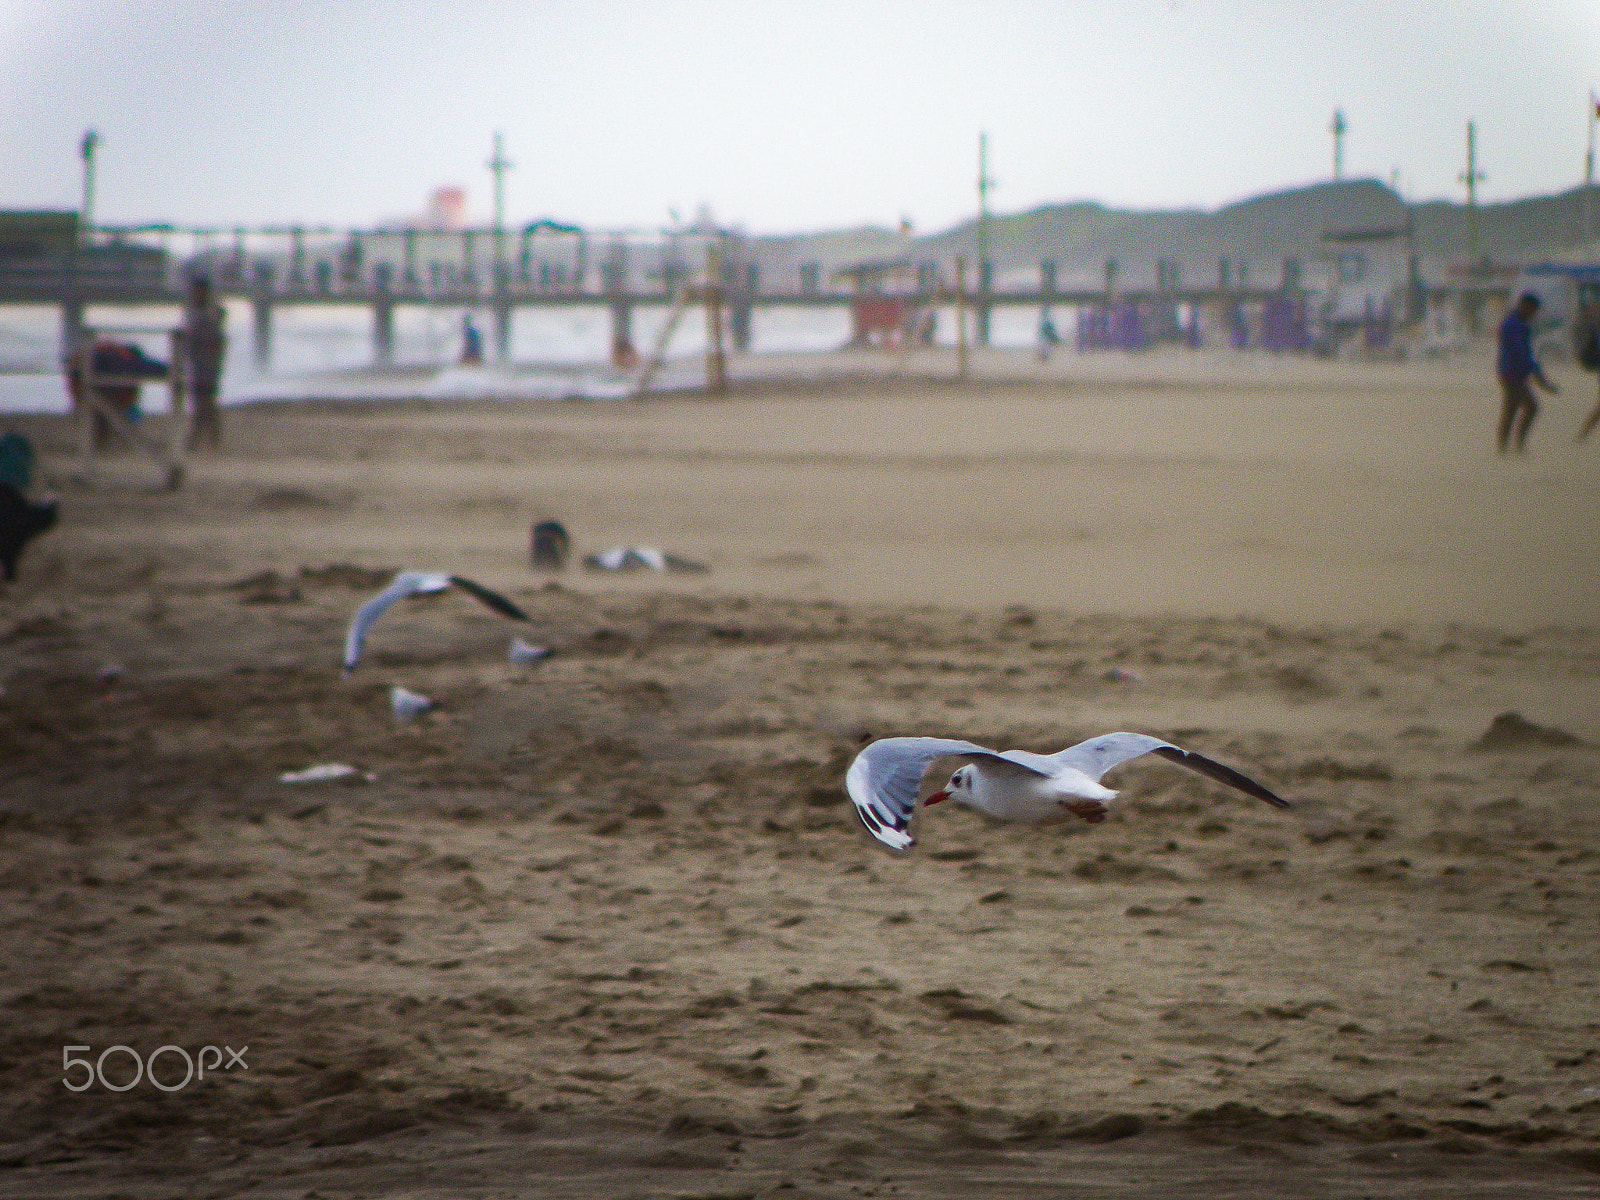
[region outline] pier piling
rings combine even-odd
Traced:
[[[986,346],[990,345],[990,331],[993,289],[993,263],[986,260],[979,264],[978,293],[976,300],[976,335],[975,340],[979,345]]]
[[[495,297],[492,309],[492,333],[497,361],[503,364],[511,361],[511,342],[512,308],[510,297],[511,269],[508,263],[498,260],[495,265]]]
[[[77,352],[85,338],[84,305],[81,297],[70,295],[61,303],[60,314],[60,333],[62,357],[66,358]]]
[[[735,353],[749,353],[752,337],[752,317],[753,297],[757,293],[759,284],[759,265],[754,263],[746,263],[742,272],[734,271],[734,285],[731,290],[729,316],[730,335]]]
[[[394,333],[394,302],[392,293],[391,268],[388,263],[378,263],[373,269],[373,339],[374,359],[379,364],[387,364],[393,361]]]
[[[610,312],[613,355],[617,356],[625,346],[631,348],[632,340],[631,318],[632,314],[632,303],[627,291],[628,273],[627,243],[619,238],[611,243],[607,259],[601,263],[602,281]]]
[[[707,362],[707,387],[712,394],[720,396],[727,393],[726,363],[723,316],[724,276],[722,247],[715,241],[707,245],[705,300],[708,331]]]
[[[255,365],[258,370],[264,372],[270,369],[272,354],[272,298],[274,287],[274,272],[271,262],[259,261],[255,264],[254,279],[254,292],[251,303],[252,312],[253,355]]]
[[[957,376],[964,380],[968,373],[968,340],[967,317],[966,265],[964,257],[956,257],[955,268],[957,342]]]

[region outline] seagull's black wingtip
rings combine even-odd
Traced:
[[[505,597],[472,580],[452,574],[449,579],[452,584],[471,595],[489,608],[511,619],[531,623],[532,618],[519,607]]]
[[[1280,809],[1293,809],[1295,805],[1254,780],[1233,768],[1193,751],[1186,751],[1176,746],[1166,745],[1155,748],[1154,753],[1227,785]]]

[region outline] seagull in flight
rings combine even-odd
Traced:
[[[494,611],[513,620],[531,622],[531,618],[520,608],[503,596],[469,579],[454,575],[401,570],[385,589],[359,607],[353,616],[347,633],[343,664],[343,675],[349,676],[360,659],[368,630],[383,612],[397,600],[414,595],[442,592],[453,586],[467,593]]]
[[[1050,756],[1022,750],[996,751],[968,741],[927,737],[893,737],[872,742],[857,755],[846,775],[846,789],[864,825],[878,839],[898,851],[914,844],[907,829],[916,810],[920,784],[930,764],[939,758],[960,756],[972,760],[955,771],[945,786],[926,798],[927,807],[950,799],[1000,821],[1039,822],[1071,815],[1094,825],[1106,819],[1108,803],[1118,794],[1098,782],[1107,772],[1125,762],[1152,753],[1283,809],[1293,805],[1232,767],[1150,736],[1123,731],[1094,737]]]

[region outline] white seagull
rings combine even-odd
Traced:
[[[360,606],[353,616],[347,633],[342,672],[347,676],[353,671],[361,655],[368,630],[383,612],[398,599],[418,594],[438,593],[454,586],[466,592],[491,609],[513,620],[531,622],[531,618],[521,609],[501,595],[469,579],[450,574],[400,571],[384,590]]]
[[[1283,809],[1293,805],[1260,784],[1228,766],[1147,735],[1117,732],[1094,737],[1050,756],[1022,750],[997,751],[962,740],[925,737],[898,737],[877,740],[860,751],[847,772],[846,789],[864,824],[877,839],[898,850],[910,847],[914,840],[907,831],[916,809],[920,785],[929,765],[938,758],[959,756],[973,759],[952,775],[945,787],[927,796],[926,806],[950,799],[1001,821],[1039,822],[1072,814],[1092,824],[1105,820],[1107,805],[1118,793],[1098,783],[1104,773],[1125,762],[1151,752]]]

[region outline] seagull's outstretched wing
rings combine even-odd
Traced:
[[[410,571],[399,572],[386,588],[359,607],[353,616],[347,634],[344,653],[343,669],[346,676],[353,670],[361,655],[368,630],[381,614],[397,600],[410,595],[442,591],[450,586],[453,578],[447,575]]]
[[[1151,752],[1279,808],[1291,808],[1292,804],[1233,768],[1194,752],[1190,752],[1151,736],[1125,732],[1116,732],[1089,739],[1052,756],[1052,760],[1061,766],[1073,767],[1097,781],[1108,771],[1127,761]]]
[[[503,596],[469,579],[460,576],[452,575],[447,577],[449,583],[464,591],[494,611],[510,619],[528,622],[532,620],[522,609]]]
[[[531,618],[519,607],[502,595],[472,580],[456,575],[410,571],[401,571],[387,588],[362,605],[353,616],[347,635],[344,656],[344,674],[350,674],[359,660],[368,630],[381,614],[397,600],[411,595],[443,591],[453,585],[473,597],[492,610],[513,620],[531,622]]]
[[[899,737],[877,740],[863,749],[851,764],[846,777],[846,789],[864,825],[879,840],[896,849],[906,849],[914,843],[907,830],[916,810],[920,783],[929,765],[940,757],[965,756],[1009,762],[1040,775],[1050,775],[1049,768],[1015,760],[1008,755],[967,741],[926,737]]]

